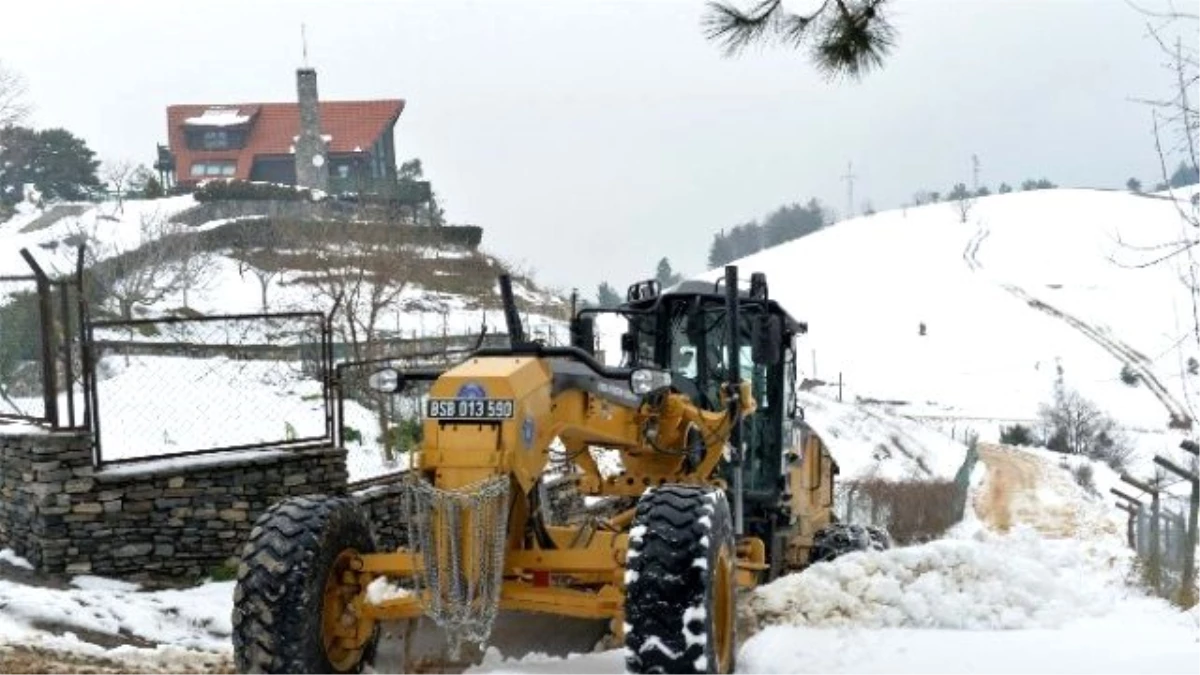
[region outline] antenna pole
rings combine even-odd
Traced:
[[[302,49],[303,63],[304,67],[308,68],[308,54],[306,32],[306,26],[302,21],[301,27]]]

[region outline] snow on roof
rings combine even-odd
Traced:
[[[208,108],[200,116],[185,118],[184,124],[194,126],[235,126],[248,123],[252,117],[240,113],[238,108]]]

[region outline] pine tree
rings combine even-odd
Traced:
[[[998,189],[998,194],[1007,194],[1013,191],[1012,187],[1006,183],[1001,183]]]
[[[663,289],[673,286],[681,281],[681,276],[674,273],[667,257],[663,257],[657,265],[655,278]]]
[[[1137,193],[1141,193],[1142,189],[1142,182],[1135,177],[1130,177],[1126,183],[1126,187],[1130,192]]]
[[[608,282],[600,282],[597,294],[597,303],[600,308],[614,308],[621,304],[621,298]]]
[[[155,199],[163,197],[165,192],[157,177],[151,175],[146,181],[143,191],[143,196],[147,199]]]

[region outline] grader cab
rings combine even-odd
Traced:
[[[794,393],[796,337],[807,330],[771,299],[764,276],[754,274],[748,289],[739,288],[735,266],[717,283],[688,282],[664,294],[654,281],[633,285],[623,306],[612,310],[585,309],[572,318],[572,347],[551,347],[525,340],[507,277],[500,278],[511,346],[479,349],[448,371],[382,370],[372,378],[377,390],[396,392],[421,381],[429,384],[421,439],[405,481],[408,542],[397,550],[377,551],[369,521],[350,496],[295,497],[273,506],[257,520],[239,566],[233,617],[236,664],[241,672],[359,672],[375,655],[380,623],[427,618],[443,629],[455,651],[462,643],[486,644],[498,611],[513,610],[608,620],[612,637],[623,644],[630,672],[733,672],[737,592],[847,549],[880,545],[881,539],[848,535],[832,521],[834,462],[822,442],[805,427]],[[621,511],[562,524],[546,516],[545,487],[552,465],[580,494],[629,504]],[[605,366],[594,357],[595,314],[613,311],[628,319],[621,366]],[[620,471],[602,471],[597,452],[619,453]]]

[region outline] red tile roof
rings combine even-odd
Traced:
[[[240,104],[200,104],[172,105],[167,108],[169,146],[176,158],[177,179],[182,183],[196,180],[190,175],[191,165],[196,161],[231,160],[237,163],[235,178],[248,179],[256,156],[293,154],[294,138],[299,135],[299,107],[297,103],[244,103]],[[376,139],[395,123],[405,106],[405,101],[397,99],[366,101],[320,101],[321,134],[329,136],[329,154],[368,152]],[[247,142],[243,148],[226,150],[189,150],[184,133],[186,121],[214,108],[236,110],[242,115],[251,117]]]

